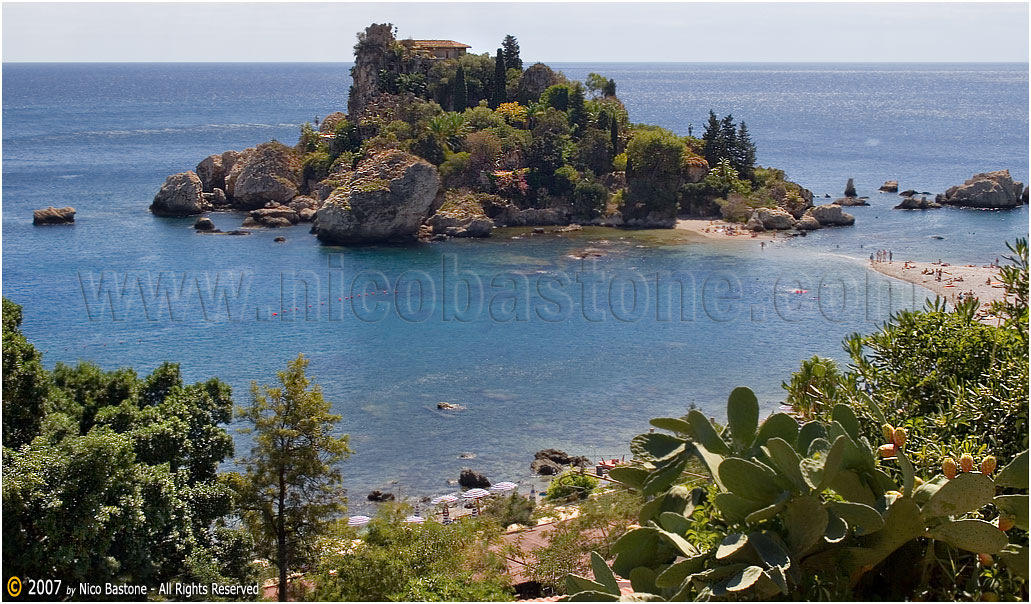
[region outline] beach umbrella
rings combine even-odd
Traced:
[[[417,515],[412,515],[414,516],[409,516],[404,519],[404,523],[409,524],[421,524],[425,522],[425,519]]]
[[[499,482],[490,487],[490,491],[497,493],[502,493],[514,490],[518,488],[517,484],[510,482]]]
[[[472,514],[474,516],[478,516],[480,512],[480,499],[481,499],[490,495],[488,491],[481,488],[473,488],[463,494],[463,499],[472,499],[475,503],[475,507]]]
[[[459,500],[455,495],[444,495],[432,499],[430,503],[434,505],[438,505],[442,506],[442,523],[447,525],[452,523],[449,512],[449,505]]]
[[[371,517],[360,515],[349,517],[348,526],[363,526],[371,521]]]

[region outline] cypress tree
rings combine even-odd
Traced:
[[[568,116],[570,124],[578,131],[582,130],[586,117],[584,88],[578,81],[573,87],[572,91],[569,96],[568,107]]]
[[[600,130],[604,131],[609,130],[610,126],[610,119],[609,115],[607,111],[603,110],[599,112],[596,122],[596,127]]]
[[[494,90],[491,102],[491,107],[496,109],[501,104],[506,102],[506,69],[503,54],[503,49],[498,48],[495,64],[494,83]]]
[[[618,120],[613,116],[610,122],[610,138],[612,146],[612,151],[614,155],[619,153],[619,127]]]
[[[616,95],[616,84],[613,79],[609,79],[605,85],[602,90],[603,96],[607,97],[611,97]]]
[[[522,70],[522,61],[520,57],[520,49],[517,39],[511,35],[506,35],[503,41],[503,54],[506,69],[517,69]]]
[[[459,112],[463,112],[467,106],[467,90],[465,78],[465,73],[463,67],[459,66],[456,73],[453,92],[453,99],[454,111]]]
[[[737,165],[735,166],[742,178],[751,179],[754,174],[754,169],[756,158],[756,148],[750,137],[746,124],[743,120],[739,125],[736,137],[735,161]]]
[[[726,152],[721,135],[721,124],[714,112],[710,110],[708,119],[702,139],[705,141],[705,158],[710,168],[714,167],[722,157],[725,157]]]

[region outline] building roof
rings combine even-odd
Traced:
[[[471,48],[470,45],[465,44],[451,40],[403,40],[402,43],[419,49],[436,48]]]

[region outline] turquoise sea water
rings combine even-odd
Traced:
[[[3,65],[3,294],[25,306],[24,332],[45,354],[46,363],[92,360],[107,368],[130,365],[147,372],[164,360],[179,361],[188,380],[217,376],[229,382],[242,403],[251,380],[269,381],[299,351],[311,357],[310,374],[323,385],[357,451],[344,470],[355,504],[372,488],[402,488],[404,494],[439,495],[465,466],[499,480],[527,481],[534,450],[551,446],[590,456],[619,454],[654,415],[682,414],[691,403],[716,416],[733,386],[749,385],[770,410],[780,401],[780,384],[803,358],[816,354],[843,359],[839,341],[852,331],[871,331],[895,308],[920,304],[926,292],[868,272],[863,261],[875,248],[892,248],[896,258],[986,263],[1005,251],[1004,242],[1028,233],[1028,207],[1003,213],[946,209],[924,213],[892,211],[896,196],[875,193],[882,181],[898,178],[902,187],[938,192],[978,171],[1008,168],[1019,181],[1028,178],[1028,66],[1023,65],[560,65],[571,78],[597,71],[615,79],[633,120],[699,133],[709,108],[746,120],[759,147],[759,162],[780,167],[817,194],[839,194],[850,176],[873,205],[847,210],[858,218],[855,228],[826,230],[761,249],[754,240],[714,242],[676,233],[593,229],[557,236],[502,230],[489,240],[345,249],[319,245],[304,226],[232,238],[195,235],[190,219],[154,218],[146,208],[167,174],[190,169],[207,154],[247,147],[272,138],[292,144],[301,122],[346,106],[347,64],[61,65]],[[72,204],[78,211],[75,227],[32,227],[31,209]],[[212,218],[223,230],[239,226],[242,215],[216,214]],[[460,413],[437,412],[439,400],[464,405]],[[588,247],[600,255],[586,263],[578,258]]]

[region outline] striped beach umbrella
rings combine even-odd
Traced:
[[[407,524],[421,524],[425,522],[424,518],[417,515],[413,515],[405,518],[403,522]]]
[[[518,488],[517,484],[510,482],[500,482],[495,484],[490,487],[490,491],[496,493],[502,493],[514,490]]]
[[[363,526],[367,524],[371,521],[371,517],[360,515],[349,517],[348,526]]]
[[[474,500],[475,506],[472,513],[473,516],[478,516],[480,513],[480,499],[490,496],[490,492],[481,488],[473,488],[463,494],[463,499],[470,499]]]
[[[455,495],[444,495],[432,499],[430,503],[437,506],[442,506],[442,523],[448,525],[452,523],[450,516],[449,509],[450,504],[459,500]]]

